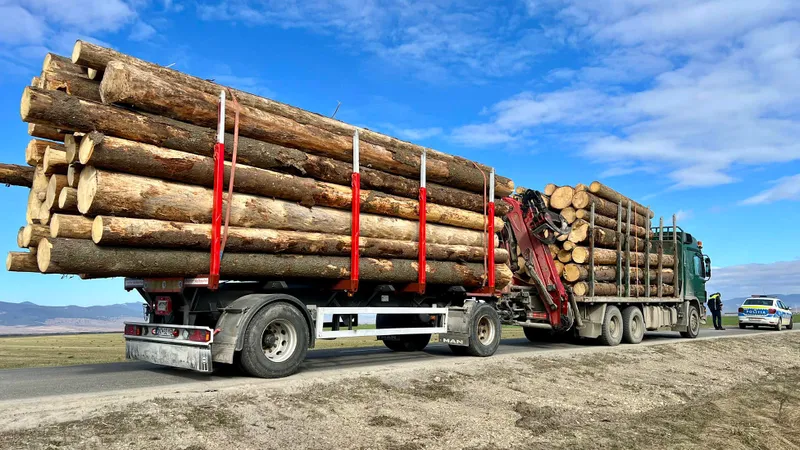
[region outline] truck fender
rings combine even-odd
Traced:
[[[214,362],[232,363],[235,352],[242,350],[245,332],[249,323],[256,314],[270,304],[278,302],[287,303],[294,306],[302,313],[308,325],[309,339],[309,347],[313,348],[315,339],[313,320],[305,304],[295,297],[287,294],[280,293],[266,294],[258,293],[243,296],[235,300],[224,308],[221,309],[222,314],[217,322],[212,350],[212,358]]]
[[[673,328],[674,331],[686,331],[688,328],[688,324],[689,310],[692,305],[698,308],[698,312],[700,315],[701,323],[705,323],[705,310],[703,306],[697,298],[687,298],[680,306],[680,315],[677,324]]]

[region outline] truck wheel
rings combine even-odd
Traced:
[[[618,308],[613,305],[609,305],[606,309],[605,317],[603,321],[601,333],[599,339],[602,344],[608,346],[616,346],[621,342],[623,333],[623,323],[622,316]]]
[[[695,338],[699,335],[700,327],[700,321],[698,308],[694,305],[690,305],[689,311],[689,315],[688,326],[687,330],[680,332],[680,335],[685,338]]]
[[[383,340],[384,345],[392,351],[403,352],[421,351],[427,346],[431,338],[431,334],[421,334],[417,335],[403,335],[397,336],[397,340]],[[416,324],[421,325],[420,321],[416,315],[400,315],[378,314],[376,317],[376,329],[409,327]]]
[[[493,306],[487,303],[480,303],[473,311],[471,319],[471,327],[468,346],[449,346],[454,354],[484,357],[493,355],[496,351],[501,339],[501,329],[499,317]]]
[[[253,317],[248,325],[240,357],[241,364],[245,371],[254,376],[265,378],[276,378],[288,376],[296,372],[306,355],[309,344],[309,331],[307,322],[301,313],[294,307],[285,303],[273,303],[266,306]]]
[[[622,314],[623,330],[623,341],[630,344],[639,344],[643,339],[645,328],[642,314],[639,308],[633,306],[629,306],[623,310]]]
[[[741,324],[740,322],[739,327],[741,329],[746,329],[747,326],[745,324]]]

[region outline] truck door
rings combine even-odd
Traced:
[[[707,301],[705,286],[706,273],[705,262],[702,255],[699,251],[692,249],[687,249],[686,274],[685,287],[686,297],[696,297],[702,303]]]

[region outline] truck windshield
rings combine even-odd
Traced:
[[[771,299],[747,299],[744,303],[744,305],[749,305],[768,306],[772,306],[773,304],[773,300]]]

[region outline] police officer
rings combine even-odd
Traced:
[[[709,297],[708,302],[708,308],[712,315],[713,325],[716,330],[726,330],[722,326],[722,304],[721,295],[718,291]]]

